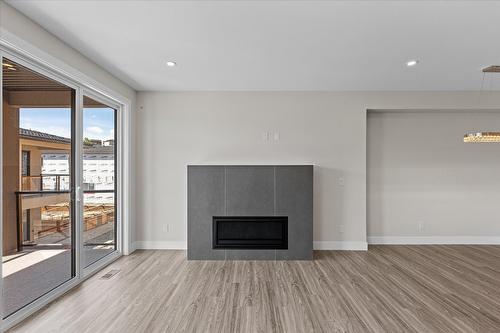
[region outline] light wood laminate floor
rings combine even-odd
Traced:
[[[500,246],[371,246],[368,252],[328,251],[315,251],[315,260],[310,262],[284,261],[186,261],[185,251],[138,251],[130,256],[122,258],[65,296],[54,302],[10,332],[69,332],[73,333],[138,332],[411,332],[500,332]],[[121,269],[119,273],[108,281],[99,278],[110,269]]]

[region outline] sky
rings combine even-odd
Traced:
[[[71,134],[71,112],[69,108],[20,108],[20,127],[60,136],[70,138]],[[83,117],[84,137],[91,139],[105,140],[114,138],[114,110],[111,108],[83,108]]]

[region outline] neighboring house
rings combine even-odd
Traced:
[[[114,189],[115,174],[114,157],[114,146],[95,146],[91,147],[84,147],[83,170],[83,191],[89,191],[110,190]],[[65,152],[45,152],[42,156],[42,175],[65,175],[69,174],[69,153]],[[106,203],[113,202],[114,193],[87,193],[84,200],[88,203]],[[53,183],[56,178],[46,177],[43,184],[49,188],[53,187]]]
[[[36,163],[41,165],[41,175],[43,175],[43,188],[48,189],[52,189],[56,187],[56,181],[60,182],[59,187],[62,191],[69,189],[69,181],[70,167],[69,160],[70,156],[69,152],[69,148],[71,144],[71,139],[53,135],[37,131],[20,128],[20,136],[24,139],[32,139],[38,142],[64,144],[66,149],[59,149],[55,150],[48,146],[46,150],[39,146],[40,154],[40,161],[34,161],[32,155],[30,159],[30,164]],[[105,141],[90,139],[95,144],[91,146],[84,145],[83,172],[83,191],[89,191],[110,190],[114,189],[115,174],[114,157],[115,151],[114,140],[105,140]],[[108,203],[113,202],[114,197],[113,193],[89,193],[85,194],[85,203]],[[55,177],[45,177],[51,175]],[[58,175],[59,180],[55,179]]]

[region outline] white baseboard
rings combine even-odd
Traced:
[[[138,241],[134,243],[134,247],[137,249],[143,249],[160,250],[164,249],[167,250],[186,250],[187,248],[187,242],[183,241]]]
[[[368,242],[354,241],[314,241],[314,250],[337,250],[366,251],[368,248],[368,244],[379,245],[436,245],[440,244],[473,245],[500,245],[500,237],[488,236],[426,236],[422,237],[408,236],[372,236],[368,238]],[[133,243],[132,252],[137,249],[166,250],[183,250],[187,249],[187,243],[183,241],[138,241]]]
[[[446,244],[453,245],[451,244],[462,245],[500,245],[500,237],[488,236],[370,236],[368,239],[368,244],[379,245],[385,244],[386,245],[431,245]]]
[[[344,250],[367,251],[367,242],[345,241],[314,241],[314,250]],[[187,243],[182,241],[138,241],[133,244],[133,249],[150,249],[155,250],[159,249],[172,250],[183,250],[187,249]]]
[[[365,251],[368,249],[368,245],[366,242],[354,241],[314,241],[313,246],[315,250],[340,250],[361,251]]]
[[[133,252],[137,250],[137,242],[131,242],[131,244],[129,246],[129,250],[128,254],[132,254]]]

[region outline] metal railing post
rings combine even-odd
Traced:
[[[16,200],[17,220],[17,247],[18,251],[22,251],[23,246],[22,233],[22,200],[21,195],[20,195],[16,193]]]

